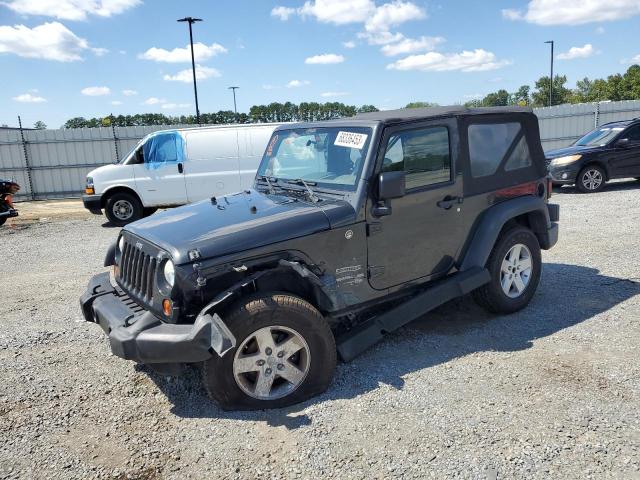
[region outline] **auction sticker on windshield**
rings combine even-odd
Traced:
[[[339,131],[334,144],[336,146],[352,148],[357,149],[362,149],[367,141],[368,135],[359,133]]]

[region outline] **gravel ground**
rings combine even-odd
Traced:
[[[351,363],[339,365],[334,383],[324,395],[286,411],[225,413],[207,399],[195,369],[178,378],[164,377],[112,356],[100,327],[83,322],[77,301],[90,276],[100,271],[105,250],[117,235],[117,229],[103,228],[103,218],[46,222],[1,229],[0,346],[0,478],[105,478],[128,479],[228,478],[640,478],[640,373],[638,342],[640,338],[640,269],[639,260],[640,185],[626,182],[613,184],[604,193],[586,196],[565,189],[553,198],[561,207],[561,238],[556,248],[543,254],[544,272],[537,296],[525,311],[509,316],[488,316],[467,298],[452,302],[398,332]]]

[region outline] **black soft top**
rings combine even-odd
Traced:
[[[448,106],[391,110],[358,114],[354,117],[344,118],[319,122],[305,122],[282,125],[276,129],[281,130],[300,128],[316,128],[326,126],[364,126],[389,125],[431,118],[461,116],[477,116],[495,114],[520,114],[525,113],[533,115],[533,110],[529,107],[508,106],[504,107],[490,107],[470,108],[460,105]]]

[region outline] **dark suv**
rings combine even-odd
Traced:
[[[579,191],[586,193],[598,192],[603,189],[607,181],[618,178],[640,178],[640,118],[632,120],[607,123],[585,135],[569,147],[547,152],[546,155],[549,168],[554,184],[575,184]]]
[[[470,293],[483,306],[495,313],[512,313],[526,306],[536,291],[541,272],[541,249],[550,249],[557,241],[559,207],[548,204],[549,184],[536,118],[530,109],[514,108],[476,109],[445,107],[364,114],[351,119],[279,126],[269,142],[252,189],[154,215],[125,227],[104,262],[113,271],[94,276],[81,300],[84,317],[105,329],[114,355],[170,372],[179,364],[201,363],[206,390],[223,408],[260,409],[291,405],[324,391],[330,383],[338,355],[346,362],[393,331],[451,299]]]

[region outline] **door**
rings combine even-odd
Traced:
[[[239,162],[241,189],[248,189],[253,187],[257,170],[260,164],[268,143],[275,128],[274,126],[252,126],[239,129],[238,135],[239,139]]]
[[[409,282],[446,273],[452,268],[456,254],[461,247],[464,239],[460,238],[461,212],[463,205],[461,180],[454,175],[457,150],[454,146],[457,142],[457,128],[455,120],[447,119],[436,123],[432,122],[408,129],[394,128],[384,134],[383,144],[384,157],[379,158],[377,172],[402,171],[406,172],[406,196],[391,201],[392,213],[386,216],[377,218],[371,214],[372,209],[368,207],[368,248],[369,282],[373,289],[384,289]]]
[[[187,153],[184,167],[187,195],[190,202],[211,198],[213,196],[221,196],[242,190],[240,179],[238,157],[238,128],[222,128],[186,132],[186,149]]]
[[[163,132],[149,137],[136,153],[141,161],[133,165],[136,187],[145,207],[156,206],[167,206],[182,205],[187,203],[187,199],[183,169],[184,148],[182,136],[177,132]]]
[[[617,177],[636,177],[640,176],[640,125],[631,127],[620,135],[614,145],[609,158],[609,162],[612,172],[612,176]]]

